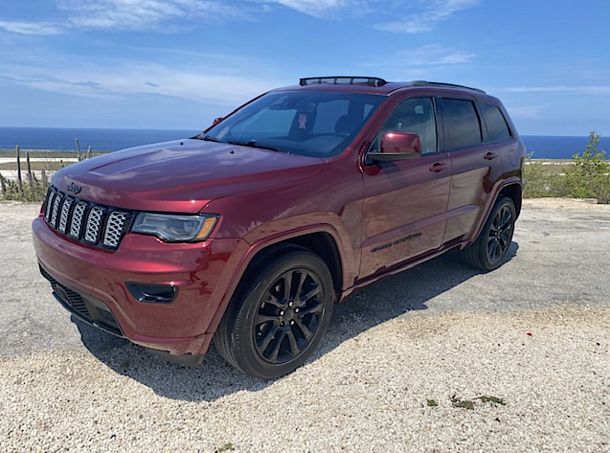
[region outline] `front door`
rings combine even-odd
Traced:
[[[448,153],[438,151],[438,137],[434,102],[431,97],[412,97],[404,100],[391,112],[373,143],[369,152],[376,152],[384,132],[391,130],[403,131],[418,134],[422,145],[422,156],[415,159],[376,163],[363,166],[365,197],[363,211],[363,235],[361,269],[360,276],[365,277],[390,266],[439,248],[442,244],[446,223],[445,215],[448,201],[451,176],[451,162]]]

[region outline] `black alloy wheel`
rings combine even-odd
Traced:
[[[284,273],[270,286],[261,302],[255,318],[254,340],[257,352],[267,362],[273,364],[281,364],[294,359],[306,349],[320,325],[320,321],[324,311],[324,298],[323,289],[318,277],[307,269],[297,268]]]
[[[503,263],[509,251],[513,236],[515,223],[517,217],[515,205],[512,199],[507,197],[503,197],[496,202],[490,213],[479,235],[475,241],[461,252],[464,259],[467,263],[474,267],[485,271],[489,271],[497,268]]]
[[[217,349],[228,362],[246,374],[265,379],[273,379],[289,373],[305,363],[313,353],[329,324],[336,295],[332,276],[325,262],[316,254],[297,246],[287,246],[259,257],[246,275],[223,317],[214,338]]]
[[[487,256],[490,262],[494,263],[503,258],[509,248],[512,237],[513,229],[514,225],[513,212],[508,205],[504,205],[496,212],[489,229],[489,233],[487,243]]]

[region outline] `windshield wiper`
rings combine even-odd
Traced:
[[[233,145],[249,147],[253,147],[275,151],[281,151],[271,146],[257,143],[255,140],[251,140],[242,142],[236,141],[223,141],[215,137],[208,135],[199,135],[194,138],[202,140],[214,142],[219,143],[228,143]]]
[[[244,142],[230,141],[226,142],[228,143],[239,146],[252,147],[264,149],[274,151],[281,151],[271,146],[257,143],[255,140],[250,140]]]
[[[221,142],[218,138],[210,136],[211,135],[202,135],[204,136],[198,135],[200,136],[197,136],[198,139],[207,141],[216,142]]]

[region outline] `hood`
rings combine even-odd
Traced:
[[[323,159],[261,149],[192,139],[182,140],[138,147],[110,153],[68,166],[55,174],[52,183],[63,192],[72,182],[82,187],[77,197],[90,201],[126,209],[166,212],[197,213],[210,201],[243,191],[251,191],[290,184],[313,175],[320,171],[325,163]]]

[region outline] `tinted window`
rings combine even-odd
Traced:
[[[232,133],[238,136],[241,136],[247,133],[255,133],[258,135],[287,135],[295,118],[296,113],[296,109],[273,110],[269,109],[265,109],[257,112],[253,115],[242,122],[233,127]]]
[[[367,94],[313,91],[298,91],[271,92],[246,105],[217,125],[207,131],[207,137],[221,142],[274,148],[279,151],[310,156],[329,156],[339,153],[350,143],[379,105],[385,100],[385,96]]]
[[[446,149],[457,149],[471,146],[475,146],[481,143],[481,131],[478,116],[473,102],[468,100],[452,99],[441,99],[440,103],[443,121],[444,137],[444,145]]]
[[[436,124],[433,104],[431,98],[411,98],[404,101],[396,107],[384,125],[381,133],[392,130],[416,133],[419,136],[422,148],[422,154],[437,152],[437,143]]]
[[[316,114],[316,118],[312,130],[313,133],[327,134],[331,134],[335,133],[335,126],[341,117],[348,114],[349,105],[349,101],[345,99],[338,99],[325,102],[320,102],[317,107]]]
[[[490,142],[498,142],[506,140],[511,137],[510,130],[502,113],[497,106],[489,104],[482,104],[482,112],[488,132]]]

